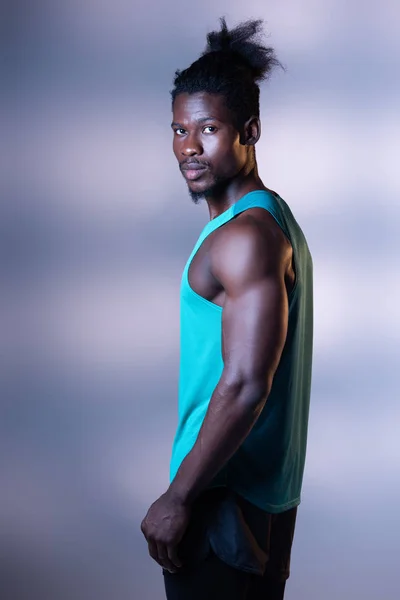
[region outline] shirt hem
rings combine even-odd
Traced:
[[[279,504],[263,503],[258,501],[251,495],[239,489],[232,486],[221,483],[218,483],[214,485],[210,485],[207,489],[214,489],[220,487],[225,487],[236,493],[252,504],[265,511],[272,514],[278,514],[299,506],[301,502],[301,495],[292,500],[283,504]]]

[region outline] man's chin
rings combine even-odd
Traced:
[[[226,182],[222,181],[217,181],[210,186],[206,188],[201,190],[195,189],[197,186],[190,187],[188,184],[188,190],[191,197],[194,203],[197,204],[203,199],[205,199],[211,196],[217,195],[223,191],[226,186]]]
[[[188,182],[188,190],[192,200],[195,204],[199,204],[200,200],[204,199],[208,191],[208,189],[201,189],[201,186],[199,186],[195,184],[189,184]]]
[[[189,193],[193,202],[196,204],[197,204],[205,197],[203,192],[196,192],[188,188]]]

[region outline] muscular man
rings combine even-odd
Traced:
[[[247,21],[229,32],[223,18],[220,31],[209,33],[207,50],[188,69],[176,73],[172,95],[174,152],[194,203],[205,197],[210,216],[184,268],[181,286],[181,343],[179,396],[179,421],[173,446],[169,489],[151,506],[141,525],[147,541],[150,555],[161,565],[168,600],[282,600],[289,572],[290,556],[304,469],[310,394],[312,351],[312,259],[304,236],[286,202],[264,185],[258,174],[254,144],[260,139],[259,83],[278,63],[272,49],[259,44],[261,21]]]

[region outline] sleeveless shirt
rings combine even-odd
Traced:
[[[304,234],[284,200],[274,193],[262,190],[249,192],[225,211],[205,225],[183,271],[180,293],[180,361],[178,407],[178,425],[173,444],[170,468],[170,481],[172,481],[181,463],[195,443],[212,395],[223,371],[222,344],[222,316],[223,308],[197,294],[189,285],[188,272],[192,259],[207,236],[245,210],[256,207],[266,209],[279,225],[292,246],[295,275],[295,283],[288,297],[289,307],[287,337],[265,406],[248,436],[208,487],[225,486],[260,508],[271,513],[280,513],[300,504],[302,482],[305,462],[311,385],[313,330],[313,304],[312,259]]]

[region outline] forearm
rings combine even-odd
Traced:
[[[191,451],[184,459],[169,489],[170,493],[185,503],[191,503],[207,486],[215,476],[225,465],[249,434],[257,419],[265,403],[267,393],[261,390],[260,386],[240,384],[226,386],[221,382],[214,392],[196,442]]]

